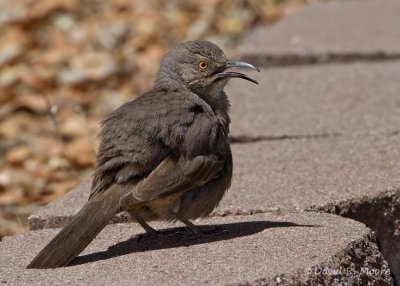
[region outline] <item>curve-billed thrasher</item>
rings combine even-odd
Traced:
[[[235,77],[258,83],[245,74],[225,71],[232,67],[242,67],[260,70],[252,64],[236,61],[228,61],[219,47],[207,41],[193,41],[178,45],[162,59],[153,88],[139,98],[123,105],[107,117],[103,124],[90,198],[81,210],[33,260],[27,268],[54,268],[68,265],[95,237],[118,212],[128,210],[147,232],[156,233],[145,221],[154,220],[181,221],[195,233],[202,231],[198,228],[188,220],[208,215],[218,204],[226,191],[230,186],[232,174],[232,159],[228,136],[230,119],[228,115],[229,101],[223,90],[229,79]]]

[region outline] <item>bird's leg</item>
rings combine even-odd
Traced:
[[[147,234],[152,235],[158,235],[159,233],[158,231],[153,228],[148,224],[146,222],[140,215],[136,213],[132,213],[132,215],[135,219],[143,228],[146,232]]]
[[[193,234],[199,235],[200,234],[204,234],[204,233],[199,227],[195,225],[187,219],[183,217],[176,212],[171,212],[177,219],[183,223],[191,230]]]
[[[177,219],[183,223],[191,230],[193,234],[198,235],[205,235],[221,233],[227,233],[227,231],[223,229],[222,228],[221,226],[217,226],[211,229],[206,231],[201,229],[199,226],[197,226],[191,222],[187,219],[183,217],[177,213],[172,213]]]

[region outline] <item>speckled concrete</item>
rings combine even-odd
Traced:
[[[400,98],[399,94],[400,86],[400,60],[386,63],[367,63],[335,64],[320,66],[262,69],[260,73],[253,74],[261,85],[257,85],[232,80],[227,89],[227,93],[231,101],[231,136],[236,137],[267,138],[329,136],[363,134],[386,134],[400,131]]]

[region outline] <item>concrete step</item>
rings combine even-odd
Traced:
[[[360,134],[370,133],[375,134],[391,133],[400,131],[400,98],[399,94],[400,86],[400,60],[386,63],[358,63],[300,67],[266,69],[262,69],[260,74],[253,74],[260,84],[259,86],[249,83],[232,80],[227,89],[232,108],[231,115],[231,135],[238,141],[267,138],[274,139],[297,137],[317,137]]]
[[[250,144],[233,144],[234,170],[232,186],[215,212],[222,215],[231,212],[243,213],[255,211],[298,210],[327,206],[335,202],[338,204],[357,199],[361,200],[366,197],[377,197],[385,193],[398,193],[400,188],[400,162],[398,158],[400,154],[400,149],[399,145],[400,135],[391,136],[368,136],[348,138],[325,138],[317,140],[313,139],[270,141],[258,142]],[[64,220],[78,212],[86,201],[90,192],[90,183],[89,179],[63,197],[49,204],[30,217],[31,229],[49,228],[64,226]]]
[[[58,229],[48,229],[36,231],[5,238],[0,244],[0,259],[1,283],[8,285],[159,285],[264,285],[268,283],[272,285],[317,285],[364,285],[368,284],[391,285],[392,281],[386,262],[376,246],[374,237],[370,229],[358,222],[333,215],[307,212],[303,213],[260,214],[246,216],[214,217],[202,220],[203,228],[220,227],[225,231],[203,237],[194,237],[185,233],[182,228],[180,235],[169,229],[163,232],[169,235],[161,239],[147,236],[138,238],[143,231],[137,224],[120,224],[108,225],[80,256],[73,262],[73,266],[52,270],[26,270],[26,266],[38,251],[57,233]],[[158,229],[171,225],[163,223],[151,223]]]
[[[364,1],[331,1],[316,3],[286,17],[271,28],[260,27],[248,36],[238,48],[238,54],[243,59],[248,60],[263,66],[287,66],[303,64],[318,64],[330,62],[345,62],[361,60],[370,61],[400,59],[400,2],[396,0],[387,0],[383,2],[378,0],[366,0]]]

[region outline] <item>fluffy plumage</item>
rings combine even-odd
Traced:
[[[90,196],[88,201],[82,209],[74,218],[30,263],[29,268],[52,268],[68,265],[95,237],[115,214],[124,210],[129,211],[147,231],[152,230],[145,221],[157,220],[181,220],[194,230],[194,226],[187,220],[208,215],[218,204],[231,183],[232,171],[232,157],[228,137],[230,119],[228,115],[229,101],[223,89],[230,77],[239,77],[254,81],[243,74],[235,73],[223,73],[228,66],[228,62],[222,51],[214,44],[204,41],[194,41],[181,44],[168,53],[161,62],[153,88],[142,96],[121,106],[104,120],[102,130],[99,135],[100,143]],[[245,63],[233,62],[236,66],[255,67]],[[200,69],[199,61],[206,63],[207,69]]]

